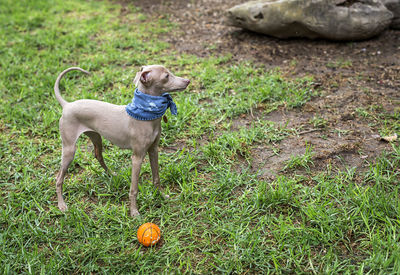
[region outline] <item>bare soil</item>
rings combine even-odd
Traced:
[[[295,39],[282,40],[224,25],[224,11],[237,4],[247,2],[243,0],[203,0],[190,1],[180,0],[135,0],[134,4],[140,7],[143,13],[154,18],[167,17],[179,26],[179,30],[162,37],[178,52],[192,54],[202,57],[217,55],[233,54],[232,62],[250,60],[258,64],[263,64],[268,68],[279,67],[286,77],[294,78],[309,75],[313,77],[320,94],[301,108],[293,110],[280,109],[266,115],[261,111],[237,119],[236,124],[245,125],[258,118],[272,121],[283,124],[288,123],[288,127],[302,129],[299,135],[288,137],[279,143],[270,145],[260,144],[252,150],[252,169],[263,177],[272,179],[281,170],[287,160],[293,155],[304,154],[306,142],[314,147],[313,171],[318,172],[330,165],[333,170],[354,167],[359,171],[364,171],[384,150],[391,151],[391,145],[376,138],[384,124],[378,117],[383,114],[392,114],[400,111],[400,30],[387,30],[379,36],[369,40],[356,42],[334,42],[323,40]],[[325,127],[318,128],[311,121],[316,116],[326,121]],[[368,110],[370,115],[365,119],[358,110]],[[272,149],[280,153],[275,155]]]

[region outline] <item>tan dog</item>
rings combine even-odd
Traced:
[[[62,195],[62,185],[69,165],[73,160],[76,149],[76,141],[81,134],[87,135],[94,144],[95,155],[102,167],[108,172],[108,168],[104,162],[102,154],[102,136],[121,148],[132,150],[132,179],[129,195],[131,216],[139,215],[136,202],[139,176],[142,162],[148,152],[152,171],[153,183],[159,188],[160,182],[158,168],[158,147],[161,131],[161,118],[147,121],[137,120],[130,116],[125,109],[126,105],[117,105],[95,100],[79,100],[72,102],[68,102],[61,97],[59,89],[60,80],[68,71],[77,70],[89,74],[86,70],[76,67],[72,67],[62,72],[56,80],[54,89],[56,97],[63,109],[59,124],[62,141],[62,156],[61,167],[56,180],[56,188],[59,210],[64,211],[68,209]],[[142,93],[154,96],[161,96],[162,93],[183,90],[189,85],[190,80],[175,76],[163,66],[157,65],[143,66],[141,71],[137,73],[134,82],[137,87]]]

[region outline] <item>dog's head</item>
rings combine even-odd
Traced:
[[[134,81],[135,86],[141,91],[145,93],[148,92],[152,93],[154,95],[160,95],[166,92],[181,91],[186,89],[190,82],[190,80],[184,78],[178,77],[173,74],[162,65],[150,65],[148,66],[143,66],[140,71],[136,75]]]

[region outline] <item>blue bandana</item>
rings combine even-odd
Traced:
[[[173,115],[177,115],[177,109],[176,105],[173,101],[172,97],[167,93],[165,93],[160,96],[154,96],[146,94],[141,92],[137,89],[135,89],[133,101],[126,106],[126,112],[132,117],[138,120],[154,120],[159,118],[164,115],[168,108],[170,108]]]

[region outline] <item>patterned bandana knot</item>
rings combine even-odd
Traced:
[[[165,93],[160,96],[154,96],[146,94],[141,92],[137,89],[135,89],[134,96],[131,103],[126,106],[126,112],[132,117],[138,120],[154,120],[159,118],[164,115],[168,108],[170,108],[172,114],[177,116],[177,109],[176,105],[173,101],[172,97],[167,93]]]

